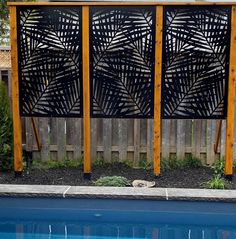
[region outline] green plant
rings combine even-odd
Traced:
[[[3,82],[0,81],[0,169],[3,171],[7,171],[12,169],[13,167],[13,130],[12,119],[10,111],[10,105],[9,98],[7,92],[7,90]]]
[[[183,167],[182,160],[177,159],[177,157],[172,157],[168,159],[169,168],[171,169],[175,169],[182,168]]]
[[[211,167],[212,168],[215,175],[222,175],[224,172],[225,163],[223,159],[218,159],[220,160],[216,160]]]
[[[93,183],[97,186],[107,186],[124,187],[130,185],[130,181],[126,178],[121,176],[104,176],[106,177],[101,177],[95,182]]]
[[[104,166],[106,163],[104,159],[105,158],[100,158],[102,157],[95,159],[93,163],[93,166]]]
[[[183,159],[179,159],[176,157],[171,157],[168,159],[161,158],[161,170],[170,170],[175,169],[190,168],[194,168],[202,166],[202,162],[198,158],[190,156],[188,156]]]
[[[185,167],[194,168],[201,167],[202,165],[202,164],[201,160],[197,158],[192,156],[192,155],[185,157],[182,161],[182,166]]]
[[[133,166],[133,160],[127,159],[122,162],[127,166],[132,168]]]
[[[170,160],[162,158],[160,162],[160,166],[162,171],[170,170],[169,161]]]
[[[138,164],[139,166],[140,167],[146,170],[152,169],[153,166],[151,161],[147,161],[147,159],[140,159]]]
[[[49,160],[45,161],[37,160],[33,160],[33,164],[32,167],[35,168],[43,169],[60,168],[77,168],[82,167],[83,163],[83,161],[84,160],[80,159],[73,160],[71,159],[66,158],[62,160]]]
[[[213,178],[206,182],[204,186],[207,188],[212,189],[224,189],[228,187],[228,183],[222,178],[221,179],[220,175],[215,175]]]

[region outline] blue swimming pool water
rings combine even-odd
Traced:
[[[234,203],[217,203],[195,202],[187,202],[140,200],[104,200],[98,199],[94,200],[88,199],[37,199],[15,198],[0,198],[0,239],[105,239],[174,239],[236,239],[236,207]]]

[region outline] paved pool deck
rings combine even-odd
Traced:
[[[71,186],[67,185],[63,186],[53,185],[20,185],[4,184],[0,184],[0,197],[26,197],[31,198],[35,197],[68,198],[88,198],[95,199],[93,198],[110,199],[134,199],[165,200],[170,200],[193,201],[211,201],[232,202],[236,202],[236,190],[222,190],[200,189],[169,188],[144,188],[122,187],[106,187],[84,186]]]

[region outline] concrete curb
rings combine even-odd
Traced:
[[[67,185],[63,186],[53,185],[22,185],[0,184],[0,197],[25,197],[32,198],[36,197],[59,198],[88,198],[95,199],[93,198],[114,199],[134,199],[165,200],[190,201],[211,201],[232,202],[236,202],[236,190],[221,190],[199,189],[170,188],[144,188],[122,187],[106,187],[84,186],[73,186]]]

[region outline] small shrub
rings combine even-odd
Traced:
[[[141,159],[139,162],[139,167],[143,168],[141,169],[149,170],[153,168],[152,162],[150,161],[145,160],[147,159]]]
[[[175,157],[172,157],[168,159],[169,168],[171,169],[175,169],[182,168],[183,167],[182,162],[183,161],[179,160]]]
[[[133,166],[133,160],[127,159],[128,160],[124,160],[123,163],[127,166],[132,168]]]
[[[7,92],[7,90],[3,82],[0,82],[0,169],[3,171],[7,171],[12,169],[13,167],[13,130],[12,119],[10,111],[10,105],[9,98]]]
[[[93,166],[101,166],[99,167],[106,165],[106,163],[104,159],[105,158],[97,158],[95,161],[94,159]]]
[[[201,160],[195,157],[191,156],[189,156],[185,157],[182,161],[182,166],[185,167],[193,168],[197,168],[202,166],[202,164]]]
[[[130,181],[126,178],[121,176],[107,176],[103,177],[100,177],[95,183],[96,186],[107,186],[124,187],[130,185]]]
[[[161,159],[160,166],[162,171],[170,170],[169,160],[167,159]]]
[[[211,189],[223,189],[227,188],[228,184],[225,180],[218,175],[215,176],[207,182],[205,183],[205,187]]]
[[[45,161],[37,160],[33,160],[33,164],[32,167],[34,168],[43,169],[60,168],[77,168],[82,167],[83,163],[83,161],[84,160],[80,159],[73,160],[71,159],[66,158],[62,160],[49,160]]]
[[[211,167],[212,168],[215,175],[222,175],[224,172],[225,163],[223,159],[218,159],[220,160],[216,160]]]

